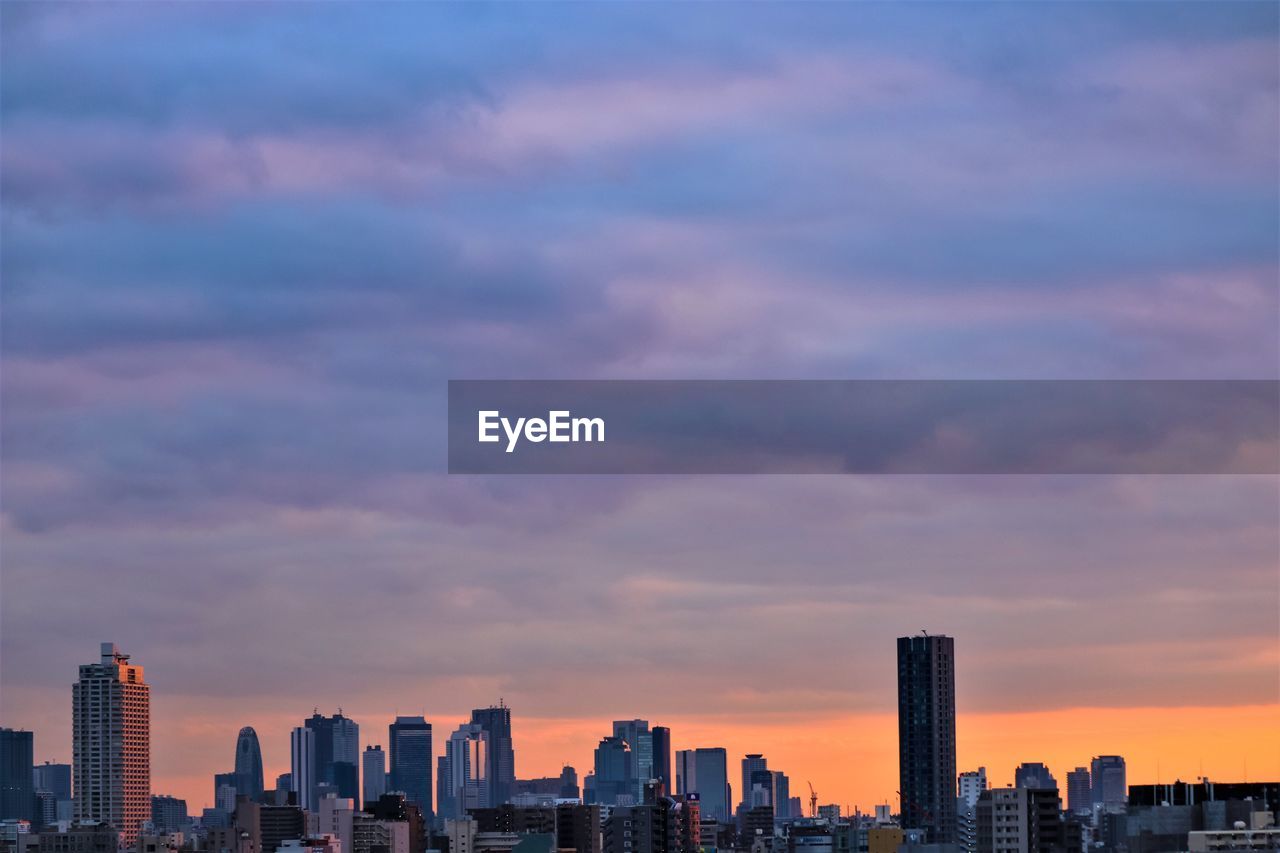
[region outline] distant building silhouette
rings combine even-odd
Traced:
[[[954,640],[950,637],[922,635],[898,638],[897,643],[898,677],[899,762],[902,823],[904,827],[924,829],[926,843],[952,843],[955,838],[956,816],[956,765]]]
[[[596,803],[607,806],[636,804],[637,800],[635,795],[636,784],[632,774],[633,760],[631,756],[631,747],[624,737],[610,736],[602,739],[594,752],[594,766],[592,799]]]
[[[633,787],[634,802],[639,803],[643,800],[644,785],[654,777],[654,761],[653,734],[646,719],[613,721],[613,736],[624,740],[629,747],[630,768],[629,772]]]
[[[261,799],[264,791],[264,776],[262,755],[256,731],[251,727],[246,726],[240,729],[237,738],[234,771],[237,777],[236,786],[238,794],[256,801]]]
[[[489,789],[487,799],[491,805],[506,804],[511,798],[516,777],[511,718],[511,709],[500,701],[498,705],[472,710],[471,723],[480,726],[488,735],[488,751],[485,757],[484,775]]]
[[[317,766],[316,731],[308,726],[300,726],[293,729],[291,736],[291,759],[290,788],[296,795],[295,804],[304,810],[311,811],[315,809],[318,798],[317,784],[318,780]]]
[[[677,752],[675,771],[676,783],[675,792],[679,795],[698,793],[700,800],[701,816],[705,819],[713,819],[727,823],[732,814],[732,797],[727,772],[727,751],[722,747],[682,750]]]
[[[34,780],[34,739],[33,732],[0,727],[0,820],[26,820],[33,823],[37,822]]]
[[[1093,804],[1105,806],[1123,806],[1127,799],[1126,765],[1123,757],[1114,755],[1093,757],[1091,764],[1091,799]]]
[[[1015,787],[1027,788],[1058,789],[1058,783],[1045,764],[1038,762],[1024,762],[1015,769]]]
[[[654,726],[651,731],[652,753],[652,778],[662,781],[665,793],[671,794],[675,793],[675,781],[672,768],[671,733],[668,726]]]
[[[343,715],[340,710],[331,717],[322,716],[317,712],[305,721],[305,726],[315,732],[316,777],[317,785],[330,786],[340,798],[360,799],[358,763],[360,759],[358,724]]]
[[[380,745],[369,745],[364,751],[362,758],[362,804],[377,801],[386,791],[386,756]]]
[[[389,784],[390,792],[403,792],[408,802],[418,806],[428,823],[433,813],[432,804],[432,726],[421,716],[398,716],[389,728],[388,756],[391,762]]]
[[[1068,810],[1075,813],[1083,813],[1091,811],[1092,806],[1091,773],[1088,767],[1077,767],[1067,773]]]

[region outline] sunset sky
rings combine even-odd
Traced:
[[[1277,476],[473,477],[445,475],[445,382],[452,378],[1280,378],[1280,9],[1275,3],[434,5],[42,4],[0,3],[2,462],[0,473],[0,723],[35,730],[36,760],[70,761],[70,683],[110,640],[144,666],[152,688],[153,790],[211,806],[214,773],[230,770],[239,727],[258,729],[270,778],[288,768],[288,731],[316,708],[356,718],[364,744],[383,743],[394,713],[425,713],[440,744],[470,710],[502,699],[512,706],[518,776],[551,775],[566,761],[585,774],[611,719],[642,717],[672,727],[674,747],[728,746],[735,789],[740,755],[757,751],[825,801],[871,809],[898,788],[894,638],[924,630],[956,636],[959,769],[983,766],[1002,785],[1021,761],[1046,761],[1058,777],[1102,752],[1126,756],[1130,781],[1280,779],[1280,489]]]

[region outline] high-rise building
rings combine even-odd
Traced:
[[[771,791],[772,785],[770,780],[766,785],[762,780],[768,775],[767,760],[762,754],[746,754],[741,762],[742,780],[740,810],[745,810],[757,805],[769,805],[769,802],[753,803],[753,792],[757,782],[761,782],[765,789]]]
[[[236,778],[235,785],[238,794],[256,801],[261,799],[264,791],[264,774],[262,757],[258,738],[254,729],[246,726],[240,729],[237,737],[234,770]]]
[[[432,726],[421,716],[399,716],[389,727],[388,756],[391,762],[389,784],[390,790],[403,793],[407,801],[418,806],[424,817],[429,821],[433,813],[432,780]]]
[[[157,833],[170,833],[182,831],[188,820],[188,811],[186,801],[172,796],[164,795],[153,795],[151,799],[151,820]]]
[[[442,783],[446,785],[446,793],[442,791],[442,802],[449,802],[452,813],[441,815],[447,819],[465,818],[468,809],[485,808],[493,806],[489,799],[493,788],[484,774],[491,765],[488,759],[490,749],[488,732],[477,724],[463,724],[450,737],[446,744],[445,759],[442,769]]]
[[[315,732],[316,766],[317,784],[331,787],[340,798],[359,799],[359,726],[352,720],[345,717],[340,710],[331,717],[325,717],[316,712],[303,724]]]
[[[501,805],[510,801],[516,777],[510,708],[500,701],[497,706],[472,710],[471,723],[480,726],[487,734],[489,751],[486,757],[485,775],[489,786],[488,801],[493,805]]]
[[[439,757],[437,763],[436,787],[437,805],[436,815],[442,819],[453,819],[457,813],[457,806],[451,792],[451,770],[446,746],[446,754]]]
[[[0,820],[25,820],[36,823],[36,805],[34,781],[34,749],[32,732],[0,727]]]
[[[699,748],[691,750],[682,750],[676,753],[676,794],[700,794],[700,809],[702,818],[726,822],[731,817],[732,799],[727,773],[727,751],[723,748]]]
[[[629,747],[630,765],[630,774],[635,790],[635,802],[639,803],[643,801],[644,786],[654,775],[653,735],[647,720],[635,719],[613,722],[613,737],[625,740]]]
[[[632,774],[633,761],[631,757],[631,746],[623,737],[611,736],[602,739],[594,752],[594,776],[589,778],[594,782],[594,802],[606,806],[623,805],[631,805],[638,802],[635,792],[637,787]]]
[[[1091,811],[1092,805],[1091,776],[1089,768],[1085,767],[1077,767],[1067,773],[1068,811],[1081,813]]]
[[[71,764],[46,762],[35,766],[33,770],[34,786],[36,790],[50,791],[58,800],[72,800]]]
[[[953,843],[955,836],[956,814],[956,763],[954,641],[952,637],[921,635],[897,639],[901,815],[904,827],[924,829],[926,843]]]
[[[672,757],[670,728],[665,726],[654,726],[651,732],[652,754],[652,778],[660,780],[663,784],[663,790],[669,795],[674,794],[674,777],[672,771]]]
[[[781,771],[771,771],[772,781],[772,792],[771,799],[775,812],[775,817],[780,818],[800,817],[802,815],[793,815],[790,811],[789,777]]]
[[[75,809],[78,820],[103,822],[117,830],[126,845],[136,843],[140,824],[150,819],[150,750],[149,685],[145,682],[143,667],[134,664],[111,643],[101,643],[100,662],[80,666],[78,682],[73,686],[73,774]]]
[[[385,754],[379,745],[369,745],[364,751],[362,760],[363,796],[362,803],[377,801],[386,791],[386,771]]]
[[[318,798],[317,786],[318,782],[317,765],[316,733],[314,729],[304,726],[293,728],[291,735],[291,766],[290,781],[291,789],[296,795],[296,805],[304,810],[311,811],[315,809]]]
[[[1045,764],[1038,762],[1024,762],[1015,769],[1015,787],[1028,788],[1057,789],[1058,785],[1056,780]]]
[[[1123,806],[1127,801],[1126,768],[1124,757],[1115,755],[1093,757],[1091,764],[1091,798],[1093,804],[1112,807]]]

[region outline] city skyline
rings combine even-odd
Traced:
[[[205,804],[242,726],[258,732],[267,782],[290,768],[289,734],[317,708],[356,720],[363,744],[382,744],[395,717],[422,714],[433,726],[433,756],[478,707],[511,706],[519,775],[552,776],[567,759],[582,771],[614,721],[643,718],[670,728],[672,749],[725,746],[735,790],[739,757],[760,752],[789,775],[791,792],[845,805],[892,802],[899,780],[895,639],[925,629],[957,638],[956,770],[985,766],[998,786],[1023,762],[1045,762],[1059,781],[1097,754],[1125,755],[1130,779],[1280,777],[1280,478],[1273,476],[448,476],[447,385],[453,379],[1280,379],[1280,8],[1275,3],[357,4],[29,3],[1,5],[0,310],[0,722],[36,731],[37,759],[71,760],[69,682],[104,637],[139,657],[152,687],[154,787]],[[993,424],[1013,452],[1028,430],[992,410]],[[1124,420],[1109,436],[1145,450],[1143,424]],[[1036,414],[1066,430],[1076,423],[1067,409]]]
[[[775,772],[783,771],[793,779],[803,782],[811,781],[815,778],[823,780],[824,776],[819,765],[819,772],[812,772],[812,767],[794,766],[786,763],[786,759],[777,759],[778,755],[788,756],[787,751],[772,752],[757,745],[749,752],[735,753],[733,748],[727,749],[729,780],[731,785],[740,759],[743,778],[748,771],[747,758],[755,757],[760,760],[753,767],[772,760],[774,765],[769,769]],[[310,743],[310,760],[314,766],[313,777],[317,777],[322,772],[315,743],[317,720],[323,718],[318,708],[313,708],[311,716],[298,718],[303,725],[295,725],[290,732],[285,734],[285,761],[282,766],[260,757],[267,779],[277,776],[276,767],[282,767],[281,773],[293,773],[297,765],[293,759],[294,747],[290,741],[305,732]],[[993,788],[1013,785],[1017,775],[1025,772],[1034,773],[1036,767],[1042,767],[1041,759],[1023,755],[1017,766],[1012,765],[1008,768],[1007,781],[1002,786],[1001,781],[1004,776],[999,761],[978,757],[971,768],[962,760],[957,763],[955,773],[951,775],[949,788],[954,794],[959,776],[982,766],[989,784]],[[204,789],[204,794],[191,794],[195,789],[184,790],[180,787],[171,786],[167,788],[152,781],[151,794],[174,796],[186,801],[192,812],[198,814],[201,807],[214,807],[214,803],[207,793],[215,775],[227,775],[212,773],[200,782]],[[1068,771],[1082,764],[1093,763],[1093,772],[1106,765],[1107,758],[1099,760],[1099,756],[1118,754],[1123,758],[1125,751],[1099,749],[1088,755],[1080,755],[1073,765],[1069,759],[1061,759],[1056,763],[1052,761],[1042,762],[1049,765],[1050,772],[1059,771],[1063,779],[1067,778]],[[1197,773],[1195,777],[1175,774],[1167,778],[1139,779],[1133,771],[1133,764],[1126,760],[1121,762],[1120,779],[1124,780],[1126,765],[1128,770],[1128,784],[1150,784],[1157,781],[1170,782],[1177,778],[1186,781],[1203,776],[1207,778],[1233,778],[1231,773],[1225,772],[1219,777],[1207,772],[1202,759],[1196,767]],[[507,713],[510,727],[516,742],[516,754],[520,755],[519,745],[522,719],[500,700],[497,705],[474,709],[466,714],[460,724],[460,730],[468,727],[479,711],[493,711],[501,709]],[[842,800],[838,797],[832,798],[819,794],[820,800],[824,804],[830,802],[843,808],[860,809],[869,815],[880,802],[886,802],[894,808],[895,812],[900,809],[898,798],[894,796],[873,802],[858,800]],[[234,742],[237,764],[241,759],[241,754],[248,737],[253,736],[255,747],[258,740],[256,726],[249,725],[237,727]],[[643,723],[647,725],[653,725],[653,719],[634,718],[608,722],[599,732],[599,736],[607,737],[618,732],[620,727]],[[515,777],[520,779],[558,775],[560,767],[538,768],[547,772],[533,772],[526,770]],[[949,651],[954,638],[938,635],[923,635],[923,640],[935,642],[946,641],[948,666],[954,652]],[[570,760],[566,765],[576,767],[581,780],[591,771],[591,761],[580,758],[580,763]],[[683,750],[724,748],[716,744],[700,743],[695,745],[675,746],[673,756]],[[1061,755],[1061,748],[1052,746],[1046,737],[1044,745],[1038,748],[1037,755]],[[45,761],[56,760],[41,754],[40,741],[37,737],[34,758],[37,766]],[[117,659],[122,656],[114,644],[102,643],[104,661],[110,648],[110,654]],[[899,638],[899,665],[901,668],[902,643],[922,640],[922,636]],[[358,731],[359,722],[343,715],[340,709],[333,719],[353,723]],[[442,749],[434,749],[432,759],[428,764],[431,773],[435,772],[435,758],[443,754]],[[732,794],[734,805],[744,800],[741,788],[734,788]],[[418,718],[398,715],[388,722],[411,722]],[[1255,771],[1265,778],[1268,774],[1265,762],[1260,766],[1255,763]],[[1067,795],[1066,783],[1057,783],[1065,804]],[[156,695],[149,692],[153,682],[149,679],[144,686],[148,689],[148,702]],[[892,745],[895,758],[900,756],[899,745],[896,739]],[[899,700],[903,701],[913,688],[905,687],[906,693],[900,691]],[[963,715],[958,715],[957,729],[963,733]],[[895,716],[895,733],[901,731],[901,720]],[[1265,735],[1256,742],[1264,750],[1267,741]],[[1107,786],[1107,796],[1116,796],[1115,792],[1108,781]],[[1268,719],[1259,719],[1259,731],[1263,731]],[[312,802],[311,795],[298,794],[302,801]],[[441,724],[428,719],[424,722],[433,728]],[[1102,796],[1103,788],[1094,789],[1094,796]],[[588,730],[585,737],[589,740],[596,734]],[[150,732],[151,743],[155,741],[155,730]],[[1249,769],[1246,765],[1239,768],[1247,775]],[[377,720],[366,720],[369,724],[377,726]],[[674,741],[677,745],[682,743],[677,734]],[[1121,781],[1118,790],[1123,790],[1125,782]],[[126,663],[132,655],[123,655]],[[812,732],[813,735],[821,736],[823,732]],[[364,782],[363,776],[359,782],[363,788]],[[656,726],[668,730],[670,726]],[[1223,771],[1230,771],[1229,767],[1222,767]],[[474,808],[482,803],[471,803]],[[371,746],[382,746],[382,744],[368,744]],[[1170,769],[1176,768],[1176,761]],[[489,804],[486,798],[482,804]],[[151,756],[153,765],[155,756]],[[1042,733],[1046,728],[1040,727]],[[858,789],[855,783],[852,788]]]

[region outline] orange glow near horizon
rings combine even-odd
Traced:
[[[1100,754],[1120,754],[1126,758],[1130,785],[1207,777],[1224,781],[1280,779],[1280,704],[1229,707],[1139,708],[1088,708],[1019,713],[961,713],[958,729],[958,772],[986,765],[992,786],[1011,784],[1015,766],[1024,761],[1042,761],[1050,767],[1065,795],[1065,772]],[[808,782],[812,782],[821,802],[870,810],[877,803],[897,804],[897,733],[894,713],[833,716],[800,715],[775,722],[745,724],[735,717],[651,718],[651,722],[672,728],[674,750],[698,746],[724,746],[729,752],[729,776],[735,799],[739,796],[740,757],[747,752],[763,752],[772,767],[790,775],[792,796],[800,796],[807,810]],[[229,769],[218,764],[190,774],[194,755],[224,754],[229,761],[240,722],[227,726],[207,718],[189,720],[172,731],[153,730],[153,791],[184,797],[194,815],[212,802],[212,773]],[[595,744],[611,728],[610,719],[522,718],[515,712],[517,774],[522,778],[555,775],[565,762],[577,767],[580,779],[589,771]],[[267,787],[273,786],[275,775],[287,771],[288,731],[300,718],[255,721],[266,761]],[[385,744],[385,725],[373,723],[374,715],[349,713],[362,725],[362,745]],[[436,750],[460,720],[428,716],[435,727]],[[189,738],[207,743],[196,747]]]

